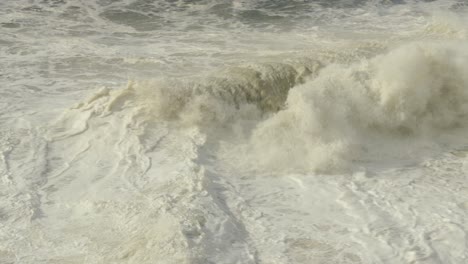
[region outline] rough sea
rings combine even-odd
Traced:
[[[468,256],[468,0],[34,0],[0,0],[0,263],[5,264],[131,264],[290,264],[467,264]]]

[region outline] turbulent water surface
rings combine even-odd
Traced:
[[[217,263],[306,263],[355,264],[392,263],[468,264],[468,1],[457,0],[143,0],[1,0],[0,13],[0,263]]]

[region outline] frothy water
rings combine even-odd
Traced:
[[[252,1],[48,1],[5,1],[0,4],[0,55],[2,59],[0,130],[0,262],[14,263],[464,263],[468,255],[466,241],[467,221],[466,141],[468,106],[468,47],[466,39],[468,3],[461,1]]]

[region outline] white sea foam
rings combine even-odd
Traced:
[[[466,149],[468,69],[465,1],[227,1],[158,1],[136,0],[114,1],[20,1],[0,1],[0,56],[3,66],[0,76],[0,263],[405,263],[465,263],[467,258],[467,153]]]

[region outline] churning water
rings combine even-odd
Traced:
[[[414,0],[198,0],[5,0],[0,2],[0,263],[288,263],[468,263],[468,40],[468,2],[461,0],[418,1]]]

